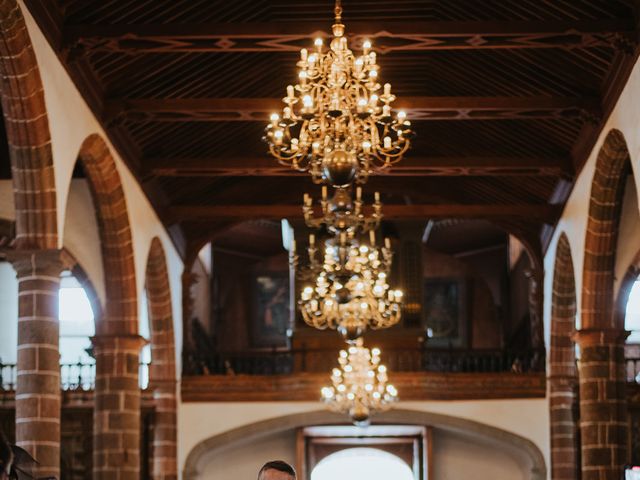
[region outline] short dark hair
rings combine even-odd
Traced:
[[[258,474],[258,480],[260,480],[262,474],[268,470],[275,470],[286,473],[293,477],[295,480],[296,476],[296,472],[294,468],[286,462],[279,460],[271,461],[264,464],[260,470]]]

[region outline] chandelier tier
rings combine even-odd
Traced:
[[[356,197],[353,201],[350,191],[345,188],[335,188],[333,196],[329,199],[327,195],[327,186],[322,186],[322,197],[320,201],[321,209],[321,217],[316,217],[313,207],[313,200],[310,195],[305,193],[303,203],[303,214],[307,227],[318,229],[325,226],[330,233],[337,234],[346,233],[351,236],[377,229],[383,216],[379,192],[374,193],[373,213],[369,217],[364,215],[363,210],[362,191],[360,187],[356,187]]]
[[[362,54],[357,56],[349,49],[347,40],[344,36],[345,27],[341,22],[342,9],[340,0],[336,0],[335,23],[332,28],[333,37],[326,49],[322,38],[316,38],[314,50],[302,49],[299,62],[299,83],[287,87],[282,114],[271,114],[271,123],[266,127],[264,140],[268,143],[270,152],[280,163],[300,171],[308,171],[315,183],[326,183],[336,186],[346,186],[353,181],[364,183],[373,171],[384,169],[401,160],[410,145],[414,134],[403,110],[394,114],[391,105],[395,99],[388,82],[382,88],[378,80],[380,70],[376,62],[376,55],[369,41],[364,41]]]
[[[317,248],[314,235],[310,235],[308,249],[309,265],[297,271],[304,283],[298,304],[305,322],[312,327],[319,329],[336,329],[348,341],[354,341],[363,335],[367,328],[376,329],[388,328],[398,323],[401,317],[402,291],[389,288],[388,280],[393,255],[389,238],[385,239],[385,243],[383,247],[376,246],[375,233],[371,230],[369,243],[359,242],[343,233],[337,237],[326,240],[322,252]],[[298,256],[292,255],[293,266],[297,267]]]
[[[358,340],[356,344],[350,346],[347,351],[341,350],[338,357],[339,367],[333,369],[331,377],[332,386],[323,387],[321,391],[322,399],[331,410],[341,413],[348,413],[355,425],[368,425],[372,413],[388,410],[394,402],[398,401],[398,394],[396,388],[388,382],[387,368],[380,363],[380,350],[376,348],[370,350],[363,346],[362,340]]]

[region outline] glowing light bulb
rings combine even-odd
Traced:
[[[370,40],[369,41],[368,39],[363,42],[363,48],[364,50],[368,50],[372,48],[372,44]]]
[[[403,121],[406,119],[407,115],[405,111],[399,111],[397,115],[398,119],[398,120]]]
[[[313,100],[311,96],[309,95],[304,95],[303,98],[303,105],[308,108],[313,107]]]

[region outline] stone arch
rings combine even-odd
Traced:
[[[249,439],[257,439],[267,435],[311,425],[332,425],[344,423],[344,416],[323,410],[281,416],[239,427],[211,437],[200,442],[190,451],[186,459],[183,474],[183,480],[200,480],[202,471],[208,458],[222,451],[237,442]],[[439,414],[409,410],[394,410],[376,416],[378,423],[386,423],[410,425],[428,425],[444,430],[490,440],[522,451],[530,461],[532,466],[529,480],[543,480],[547,478],[547,471],[544,458],[538,447],[531,441],[516,434],[470,420]]]
[[[597,157],[595,173],[593,177],[585,242],[581,314],[582,329],[589,329],[594,327],[616,329],[621,326],[614,319],[614,274],[618,229],[625,185],[625,173],[630,163],[630,157],[623,134],[619,130],[613,129],[608,134]]]
[[[10,153],[16,212],[16,245],[18,249],[56,249],[58,245],[56,195],[51,140],[43,87],[35,55],[23,15],[16,0],[0,0],[0,95]]]
[[[549,372],[550,406],[551,460],[552,480],[573,480],[578,477],[579,454],[577,421],[575,413],[577,398],[577,382],[578,382],[574,341],[573,336],[575,330],[576,306],[575,278],[569,240],[564,232],[560,235],[557,246],[553,277],[550,353]]]
[[[17,0],[0,0],[0,97],[9,149],[14,195],[16,223],[12,250],[8,256],[18,276],[18,289],[20,298],[18,316],[18,379],[16,387],[16,442],[31,453],[39,462],[33,473],[39,477],[58,476],[60,465],[60,414],[58,314],[57,297],[61,264],[58,250],[56,192],[51,140],[42,83],[35,55],[23,15]]]
[[[99,228],[104,269],[105,292],[107,296],[103,317],[96,325],[97,335],[138,335],[137,316],[137,297],[134,256],[132,238],[126,201],[120,178],[114,159],[105,142],[98,134],[92,134],[84,140],[80,149],[78,159],[86,174],[93,199]]]
[[[106,297],[102,316],[96,323],[96,335],[93,339],[94,353],[96,361],[93,462],[94,480],[137,478],[140,470],[140,414],[139,353],[144,341],[138,334],[137,290],[132,236],[125,196],[115,161],[105,141],[98,134],[91,134],[81,145],[78,160],[85,172],[93,199],[100,237]]]
[[[152,479],[157,480],[177,480],[177,404],[176,381],[175,346],[171,297],[171,293],[164,249],[160,240],[155,236],[151,243],[147,261],[145,283],[148,300],[151,340],[152,362],[150,366],[150,386],[153,392],[155,411],[155,420],[153,434],[153,450]]]
[[[619,224],[630,157],[624,136],[619,130],[612,129],[607,135],[597,157],[595,171],[592,183],[585,241],[581,310],[581,328],[577,335],[581,356],[579,365],[581,457],[582,478],[616,478],[621,476],[626,459],[626,449],[627,437],[624,347],[624,325],[615,313],[614,294],[614,273]]]

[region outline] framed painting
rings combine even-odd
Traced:
[[[467,308],[467,285],[465,279],[455,278],[425,278],[424,282],[423,299],[423,311],[427,338],[427,347],[448,348],[468,348],[469,340],[469,334]]]
[[[253,287],[253,306],[251,332],[251,342],[254,347],[283,347],[287,345],[287,331],[291,326],[291,315],[290,282],[287,272],[274,272],[272,273],[260,273],[256,275]]]

